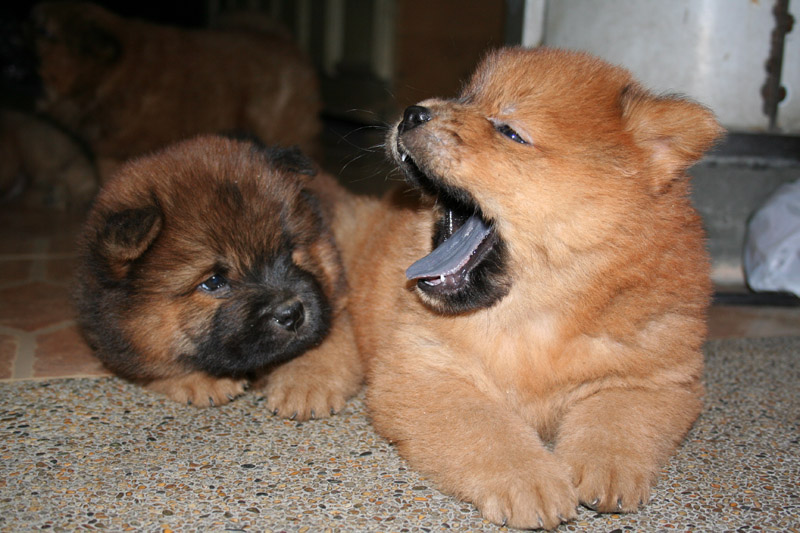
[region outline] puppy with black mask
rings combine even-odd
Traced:
[[[168,147],[160,152],[128,162],[100,192],[86,222],[82,238],[76,302],[83,331],[97,355],[114,373],[181,402],[198,406],[221,405],[241,394],[253,380],[264,386],[270,411],[299,419],[326,416],[342,408],[346,399],[358,389],[362,374],[345,305],[347,287],[341,262],[329,226],[329,209],[313,188],[333,178],[316,173],[310,161],[295,150],[269,149],[252,142],[215,136],[203,136]]]

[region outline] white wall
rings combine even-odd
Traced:
[[[648,87],[658,92],[675,92],[688,95],[712,108],[726,127],[739,131],[762,131],[768,128],[768,119],[762,110],[761,88],[766,78],[765,63],[769,54],[770,38],[775,22],[772,12],[773,2],[768,0],[526,0],[523,42],[526,46],[546,45],[556,47],[585,50],[628,68]],[[788,96],[779,106],[778,125],[784,132],[800,133],[800,20],[786,38],[782,83],[787,88]],[[790,10],[797,16],[799,2],[790,2]]]

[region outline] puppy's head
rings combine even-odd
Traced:
[[[339,259],[315,197],[305,187],[313,171],[299,154],[290,150],[268,150],[251,143],[216,137],[200,137],[126,164],[101,192],[87,222],[78,301],[83,329],[109,367],[130,378],[145,379],[188,370],[201,370],[213,375],[240,376],[299,354],[320,342],[329,329],[332,308],[344,284]]]
[[[699,158],[721,131],[710,111],[680,98],[655,96],[642,89],[626,71],[585,54],[543,49],[531,50],[519,48],[499,50],[487,56],[456,100],[430,99],[408,108],[387,139],[388,150],[411,184],[435,198],[440,217],[433,230],[433,252],[410,267],[407,273],[428,305],[447,313],[458,313],[493,305],[507,295],[519,278],[531,272],[531,263],[546,263],[548,268],[559,268],[559,262],[605,241],[614,232],[625,231],[626,220],[632,221],[628,229],[643,225],[660,196],[686,196],[684,170]]]

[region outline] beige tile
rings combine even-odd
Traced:
[[[34,377],[38,378],[49,377],[104,376],[110,374],[94,356],[82,338],[76,326],[71,326],[52,333],[39,335],[35,352]]]
[[[0,325],[31,332],[63,321],[70,320],[74,317],[74,312],[69,301],[68,289],[62,286],[49,283],[33,282],[19,286],[0,290]]]
[[[13,365],[17,351],[17,342],[14,337],[7,335],[0,335],[0,379],[7,379],[12,377]]]
[[[49,252],[61,254],[67,253],[74,253],[77,249],[77,242],[80,229],[80,224],[72,219],[66,219],[61,227],[50,236],[50,243]]]
[[[24,281],[28,279],[31,273],[32,261],[28,260],[3,260],[0,257],[0,283],[16,283]]]

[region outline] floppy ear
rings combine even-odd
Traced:
[[[153,242],[160,231],[162,226],[162,218],[159,210],[155,205],[139,208],[132,208],[119,211],[107,215],[101,229],[98,233],[95,243],[94,252],[103,258],[107,264],[113,277],[120,279],[126,275],[130,267],[130,263],[141,256]]]
[[[219,134],[223,137],[237,141],[241,141],[249,143],[253,146],[253,150],[261,154],[274,166],[279,169],[287,172],[312,176],[317,175],[317,170],[313,161],[301,151],[298,146],[284,147],[277,145],[266,145],[254,134],[245,130],[229,130]]]
[[[689,100],[674,96],[659,97],[651,94],[636,86],[629,86],[623,92],[621,99],[624,126],[632,134],[634,142],[649,154],[655,189],[659,191],[665,189],[670,182],[683,176],[686,169],[699,160],[702,156],[724,132],[711,111],[700,105]]]

